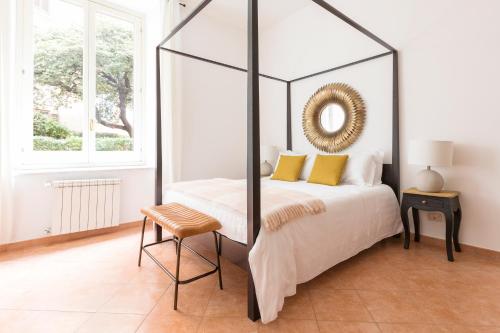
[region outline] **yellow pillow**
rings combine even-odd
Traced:
[[[338,185],[342,176],[348,157],[348,155],[317,155],[315,160],[314,165],[308,180],[309,183],[314,183],[328,185]]]
[[[277,180],[290,181],[294,182],[298,180],[305,160],[307,155],[280,155],[279,159],[278,164],[274,173],[271,178],[273,180]]]

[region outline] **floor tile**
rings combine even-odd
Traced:
[[[246,316],[246,293],[248,273],[222,258],[224,290],[218,290],[217,274],[179,287],[178,311],[173,310],[174,289],[170,280],[149,257],[144,256],[141,267],[137,267],[138,228],[130,230],[59,244],[0,254],[0,332],[85,332],[258,332],[409,332],[500,333],[500,257],[486,255],[482,252],[465,248],[462,253],[457,253],[455,262],[451,263],[446,260],[444,246],[413,242],[409,250],[402,250],[401,239],[389,239],[328,270],[313,280],[298,286],[296,295],[286,298],[284,308],[278,315],[278,319],[266,325],[248,320]],[[180,278],[187,278],[211,268],[187,251],[182,251]],[[173,270],[176,262],[175,250],[171,243],[150,249],[166,266]],[[145,236],[152,241],[154,234],[150,229]],[[208,250],[203,253],[214,259],[213,253]]]
[[[205,314],[206,316],[217,317],[246,317],[247,313],[247,295],[245,290],[239,289],[227,289],[227,288],[223,290],[215,289],[208,304]]]
[[[311,290],[310,294],[317,320],[353,321],[372,321],[370,314],[364,306],[357,292],[353,290]]]
[[[279,317],[287,319],[311,319],[315,320],[315,315],[310,296],[308,290],[304,287],[299,286],[295,295],[285,298],[283,310],[279,312]]]
[[[128,284],[118,289],[111,299],[98,309],[99,312],[116,313],[146,314],[150,312],[157,303],[160,298],[165,292],[169,286],[169,284],[161,283],[162,284],[148,283],[142,284]]]
[[[74,312],[40,311],[10,310],[0,310],[0,332],[17,333],[44,333],[48,332],[55,333],[59,333],[74,332],[92,315],[88,313]]]
[[[318,326],[316,320],[305,320],[283,319],[278,319],[268,324],[261,324],[259,328],[259,333],[314,333],[319,332]]]
[[[167,332],[184,333],[193,333],[197,331],[203,317],[192,316],[179,313],[170,313],[167,315],[161,315],[153,314],[148,316],[141,325],[137,331],[139,333],[163,333]]]
[[[200,325],[198,332],[203,333],[232,333],[236,332],[241,333],[254,333],[258,332],[258,323],[253,322],[246,318],[215,317],[205,317]]]
[[[318,325],[321,333],[379,333],[381,332],[378,327],[376,323],[358,322],[346,322],[324,321],[318,321]]]
[[[376,322],[412,323],[430,323],[431,321],[428,315],[424,313],[424,309],[417,307],[413,300],[416,296],[415,292],[399,291],[378,291],[360,290],[359,293],[364,304]]]
[[[173,308],[174,298],[174,286],[172,285],[163,295],[159,300],[157,304],[152,310],[151,314],[162,316],[179,313],[180,314],[200,317],[204,315],[211,297],[215,289],[191,285],[183,285],[179,286],[178,299],[178,304],[176,312]]]
[[[467,333],[494,332],[498,332],[490,329],[497,329],[490,327],[473,327],[457,325],[447,325],[413,324],[395,324],[379,323],[379,327],[383,333],[447,333]]]
[[[120,287],[120,285],[112,284],[67,284],[61,285],[51,284],[46,286],[41,286],[35,289],[30,290],[25,296],[21,305],[23,309],[36,310],[71,311],[94,312],[96,311],[113,296]]]
[[[78,330],[78,333],[131,333],[135,332],[144,319],[144,316],[141,315],[127,314],[94,313]]]
[[[341,263],[339,267],[334,267],[327,271],[323,273],[314,279],[306,283],[305,284],[308,289],[355,289],[352,279],[357,273],[352,271],[346,263]]]

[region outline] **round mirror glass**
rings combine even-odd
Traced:
[[[321,125],[326,132],[332,133],[337,131],[341,129],[344,124],[346,119],[346,115],[345,111],[341,105],[336,103],[332,103],[327,105],[321,110],[320,117],[320,121]]]

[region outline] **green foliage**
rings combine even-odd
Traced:
[[[115,133],[111,133],[95,132],[96,138],[118,138],[123,137],[122,135]]]
[[[51,137],[41,136],[35,136],[33,139],[33,151],[80,151],[82,148],[82,137],[73,136],[63,139],[56,139]],[[132,151],[133,142],[132,139],[125,137],[102,137],[96,139],[96,151]]]
[[[83,32],[81,29],[73,28],[65,30],[51,30],[47,31],[42,34],[35,34],[35,43],[36,49],[34,56],[35,100],[34,98],[35,106],[42,109],[52,106],[56,108],[68,105],[73,101],[82,99],[83,77]]]
[[[70,130],[65,127],[55,120],[40,113],[36,112],[33,115],[33,136],[50,137],[56,139],[66,139],[72,134]]]
[[[125,104],[131,101],[131,94],[133,66],[133,36],[132,31],[120,25],[107,21],[103,22],[98,22],[96,29],[96,51],[97,91],[100,96],[116,105],[120,104],[119,97],[119,89],[126,90]]]
[[[127,107],[132,102],[133,94],[133,52],[134,48],[133,31],[129,26],[113,19],[97,20],[96,29],[96,79],[97,121],[103,125],[111,128],[122,129],[132,136],[133,129],[126,116]],[[49,109],[53,110],[63,106],[67,106],[76,101],[83,101],[83,31],[77,27],[63,30],[54,29],[35,35],[34,70],[34,104],[36,109],[45,110]]]
[[[40,136],[35,136],[33,139],[33,150],[36,151],[80,151],[82,148],[82,138],[73,136],[63,139],[56,139],[52,137]]]
[[[134,46],[133,35],[131,27],[112,20],[103,20],[97,22],[96,31],[96,71],[97,75],[96,82],[97,93],[96,100],[96,118],[98,122],[105,126],[124,130],[132,137],[132,127],[126,118],[126,110],[128,105],[132,102],[133,93],[133,54]]]
[[[125,137],[115,137],[117,138],[109,137],[96,138],[96,151],[129,151],[133,150],[133,142],[131,138]]]

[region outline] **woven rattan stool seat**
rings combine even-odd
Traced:
[[[141,209],[141,213],[146,216],[155,223],[159,224],[164,229],[180,239],[218,230],[221,228],[220,222],[209,216],[177,203],[171,203],[163,205],[150,207]]]

